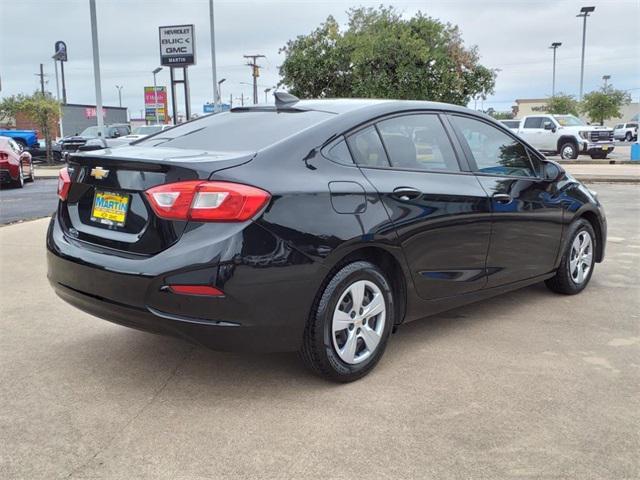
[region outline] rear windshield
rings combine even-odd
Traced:
[[[313,111],[231,111],[207,116],[187,123],[165,131],[147,139],[136,142],[136,145],[147,145],[176,148],[213,150],[214,151],[257,151],[334,116],[332,113]]]

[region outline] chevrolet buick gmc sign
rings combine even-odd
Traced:
[[[195,64],[195,41],[194,24],[189,25],[165,26],[159,27],[160,56],[162,66],[183,67]]]

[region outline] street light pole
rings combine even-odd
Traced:
[[[158,67],[152,71],[153,76],[154,96],[154,104],[155,120],[155,124],[158,125],[159,124],[158,111],[158,104],[157,87],[156,76],[162,69],[162,67]],[[166,111],[165,113],[165,119],[166,117]],[[175,121],[174,119],[174,123],[175,125]]]
[[[122,106],[121,91],[123,88],[123,86],[115,85],[115,87],[118,91],[119,107],[121,108]]]
[[[608,85],[608,80],[611,79],[611,75],[604,75],[602,78],[604,82],[604,90],[606,90]]]
[[[583,28],[582,45],[581,64],[580,85],[579,96],[579,100],[582,100],[583,93],[584,69],[585,50],[586,38],[586,24],[587,18],[595,9],[594,5],[589,7],[582,7],[580,11],[581,13],[576,16],[583,18]]]
[[[102,104],[101,83],[98,38],[96,12],[95,0],[89,0],[90,10],[90,16],[92,37],[93,57],[94,80],[95,84],[96,106],[96,111],[98,131],[102,134],[104,129],[103,108]]]
[[[553,69],[552,90],[552,97],[556,96],[555,95],[556,73],[556,51],[558,47],[562,45],[562,43],[560,42],[553,42],[549,48],[554,50],[553,51]]]
[[[268,93],[273,89],[271,88],[267,88],[264,90],[265,98],[265,104],[268,103]]]
[[[221,82],[217,82],[216,63],[215,47],[214,14],[214,9],[213,0],[209,0],[210,33],[211,51],[212,78],[213,94],[214,108],[214,112],[218,112],[220,108],[220,92],[216,88]]]

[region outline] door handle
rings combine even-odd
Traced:
[[[422,192],[414,188],[410,187],[398,187],[393,190],[392,196],[402,201],[407,201],[418,198],[422,195]]]
[[[512,197],[508,194],[495,194],[491,197],[498,203],[503,204],[507,204],[511,202],[512,201]]]

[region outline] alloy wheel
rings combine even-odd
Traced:
[[[573,159],[574,155],[574,148],[572,145],[568,144],[564,146],[563,147],[561,153],[561,158],[566,159]]]
[[[593,242],[591,236],[586,230],[581,230],[576,236],[572,244],[569,264],[570,270],[570,275],[574,283],[578,285],[582,284],[587,279],[593,263]]]
[[[381,290],[375,283],[367,280],[359,280],[348,286],[342,294],[338,302],[333,315],[331,332],[334,349],[342,361],[348,364],[358,364],[373,356],[381,341],[386,318],[386,308],[385,299]]]

